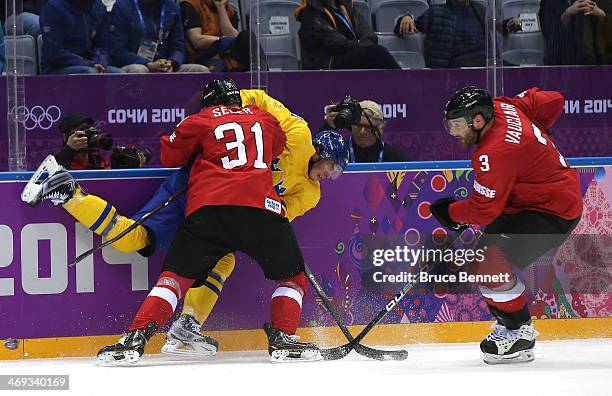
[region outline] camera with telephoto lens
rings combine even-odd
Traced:
[[[360,104],[349,96],[347,96],[343,101],[329,109],[337,113],[333,121],[336,128],[345,129],[350,129],[351,126],[359,123],[360,122],[362,110]]]
[[[83,131],[87,138],[87,148],[89,151],[106,150],[111,150],[113,145],[113,137],[109,134],[103,133],[95,127],[91,127]]]
[[[131,147],[118,146],[113,148],[113,151],[111,157],[111,169],[126,169],[139,168],[150,161],[151,157],[151,153],[150,149]],[[140,162],[140,156],[144,157],[145,161],[143,165]]]

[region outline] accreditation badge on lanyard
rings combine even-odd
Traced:
[[[155,58],[158,46],[160,45],[162,41],[164,20],[165,12],[165,3],[162,7],[160,16],[159,29],[158,40],[156,41],[151,40],[147,39],[147,34],[146,27],[142,13],[140,8],[138,4],[138,0],[134,0],[134,4],[139,17],[141,29],[143,30],[143,39],[140,44],[138,50],[137,55],[141,57],[146,59],[148,62],[152,62]]]
[[[152,62],[155,58],[156,53],[158,45],[157,41],[143,41],[139,46],[137,55],[140,57],[145,58],[148,62]]]

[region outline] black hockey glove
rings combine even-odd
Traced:
[[[430,204],[430,210],[432,214],[442,226],[446,228],[457,232],[461,232],[465,230],[468,226],[467,224],[461,224],[454,222],[451,218],[449,214],[449,206],[457,200],[451,197],[445,197],[441,198]]]

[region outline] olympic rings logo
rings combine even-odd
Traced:
[[[39,128],[43,130],[49,130],[53,125],[56,122],[61,118],[61,109],[55,105],[51,105],[46,108],[36,105],[30,109],[25,106],[18,106],[12,108],[9,114],[13,117],[17,116],[18,122],[22,123],[27,131],[33,130]]]

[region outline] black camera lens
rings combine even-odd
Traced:
[[[351,126],[356,124],[360,122],[361,116],[361,108],[360,104],[349,96],[347,96],[342,102],[334,106],[331,111],[337,111],[337,115],[334,118],[334,124],[336,128],[345,129],[350,129]]]
[[[125,169],[138,168],[142,166],[139,155],[143,156],[145,160],[145,164],[149,162],[151,158],[151,151],[146,148],[127,147],[121,146],[113,147],[113,152],[111,156],[111,167],[114,169]]]
[[[102,133],[98,135],[97,136],[98,147],[102,150],[111,150],[113,145],[113,139],[111,135]]]
[[[102,133],[94,127],[91,127],[84,131],[88,139],[88,150],[111,150],[113,145],[113,139],[110,134]]]
[[[334,118],[334,124],[336,128],[345,129],[347,129],[351,127],[351,121],[353,117],[352,110],[349,108],[342,108]]]

